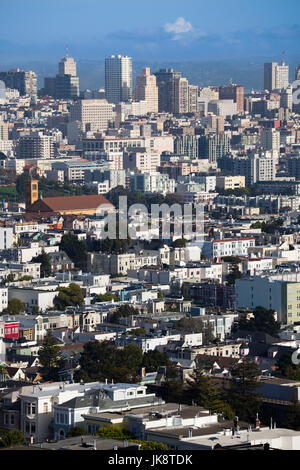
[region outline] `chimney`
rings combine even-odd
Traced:
[[[258,413],[257,412],[255,425],[256,429],[260,429],[260,421],[258,417]]]
[[[239,419],[236,415],[234,422],[234,428],[237,433],[239,430]]]
[[[146,377],[146,368],[144,367],[142,368],[141,369],[141,376],[142,378]]]

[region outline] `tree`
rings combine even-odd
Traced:
[[[233,285],[234,287],[236,280],[241,278],[241,273],[238,266],[241,261],[242,260],[238,257],[234,256],[228,256],[223,258],[223,261],[230,264],[229,269],[229,273],[227,277],[227,281],[229,285]]]
[[[6,381],[7,378],[9,378],[9,375],[5,366],[0,364],[0,377],[1,377],[0,381],[4,381],[3,380],[4,377]]]
[[[262,231],[266,233],[271,234],[275,233],[278,228],[279,228],[283,225],[284,221],[283,219],[279,218],[275,219],[273,218],[267,222],[263,222],[261,226]]]
[[[33,280],[33,277],[29,275],[25,275],[23,276],[18,280],[21,281],[29,281]]]
[[[215,339],[213,330],[213,326],[209,323],[205,325],[201,318],[196,318],[192,317],[190,318],[186,317],[181,319],[175,324],[174,328],[177,330],[181,330],[188,331],[196,333],[203,333],[203,344],[209,344]]]
[[[14,282],[15,277],[13,273],[10,273],[6,278],[6,282],[9,283]]]
[[[151,441],[133,441],[141,444],[140,450],[157,451],[161,451],[168,450],[168,446],[165,444],[157,442]]]
[[[173,248],[179,248],[186,247],[187,243],[187,240],[183,238],[182,239],[178,239],[173,242]]]
[[[37,263],[41,263],[40,272],[42,278],[48,277],[51,276],[51,265],[49,257],[47,253],[43,252],[42,254],[32,259],[32,262]]]
[[[183,404],[186,400],[186,396],[185,392],[183,388],[183,384],[181,380],[176,380],[177,377],[174,377],[174,378],[166,380],[160,387],[160,394],[163,399],[167,402]]]
[[[280,357],[276,364],[276,371],[274,372],[274,376],[290,380],[295,380],[299,381],[300,379],[300,364],[294,364],[292,360],[293,351],[288,351],[283,354]]]
[[[96,436],[106,439],[115,439],[117,440],[132,439],[134,438],[133,434],[124,429],[120,426],[116,425],[108,425],[110,426],[103,427],[99,429],[96,433]]]
[[[18,194],[19,200],[20,201],[24,201],[25,199],[25,182],[27,181],[28,177],[29,176],[25,173],[24,173],[17,177],[16,182],[16,190]]]
[[[20,314],[20,313],[25,311],[25,306],[23,302],[16,298],[14,298],[8,302],[8,304],[7,308],[3,310],[3,313],[6,313],[14,315]]]
[[[61,350],[57,344],[56,340],[53,336],[49,330],[44,339],[41,347],[39,351],[38,355],[40,366],[40,373],[44,381],[58,381],[59,377],[58,373],[60,368],[62,367],[63,360]]]
[[[120,238],[119,229],[119,221],[117,220],[111,224],[110,228],[114,235],[113,237],[109,236],[104,239],[94,241],[93,251],[99,251],[103,253],[110,254],[122,254],[127,253],[131,245],[132,245],[132,241],[129,235],[125,238]],[[108,230],[108,223],[104,229],[106,233]]]
[[[145,336],[147,332],[146,331],[144,328],[137,328],[127,331],[128,336],[129,335],[136,336]]]
[[[260,373],[257,364],[248,359],[234,366],[231,370],[232,379],[230,383],[230,387],[226,395],[227,399],[226,400],[239,418],[241,420],[249,422],[254,419],[260,408],[261,404],[261,396],[257,393],[257,389],[260,387],[258,380]]]
[[[72,437],[81,436],[85,434],[85,431],[83,427],[81,426],[74,426],[70,428],[67,434],[67,437]]]
[[[83,241],[79,240],[77,236],[70,233],[63,235],[60,245],[60,250],[65,252],[73,262],[78,269],[86,270],[87,262],[87,244]]]
[[[201,367],[197,367],[193,372],[187,382],[187,389],[186,393],[190,400],[198,405],[203,407],[213,413],[220,415],[224,419],[234,419],[234,413],[229,404],[223,401],[221,391],[216,385],[211,377],[205,374]]]
[[[119,323],[121,318],[127,318],[133,315],[138,315],[139,313],[139,311],[130,305],[126,304],[122,305],[112,314],[110,320],[113,323]]]
[[[22,445],[25,443],[25,439],[23,433],[19,430],[12,430],[3,434],[0,439],[0,447],[6,447],[4,448],[11,447],[17,445]]]
[[[144,367],[145,368],[147,372],[151,373],[152,372],[156,372],[159,367],[164,366],[168,366],[170,365],[170,361],[168,356],[166,353],[162,353],[159,351],[155,349],[144,353],[142,361],[142,367]]]
[[[158,290],[158,299],[164,299],[165,298],[165,294],[160,290]]]
[[[239,271],[238,266],[234,264],[235,265],[231,265],[230,269],[230,273],[228,275],[226,279],[229,285],[230,285],[234,286],[236,281],[236,280],[241,278],[241,272]]]
[[[80,370],[75,373],[74,380],[83,380],[87,382],[96,381],[103,381],[107,380],[116,382],[135,383],[139,381],[139,372],[142,362],[142,350],[135,344],[126,345],[123,349],[119,349],[113,344],[109,342],[104,342],[100,343],[94,342],[89,342],[84,345],[84,349],[79,360]]]
[[[289,406],[288,406],[287,410],[284,415],[284,420],[282,424],[282,427],[295,430],[296,431],[300,431],[300,404],[298,400],[293,400],[291,405]]]
[[[120,298],[116,295],[109,293],[105,293],[107,294],[98,294],[93,302],[93,303],[100,302],[108,302],[112,301],[112,300],[116,302],[120,301]]]
[[[259,306],[255,308],[253,313],[254,317],[247,320],[246,316],[242,316],[239,321],[238,327],[242,330],[247,331],[258,331],[266,333],[272,336],[277,337],[280,330],[280,324],[276,321],[274,316],[275,312],[274,310],[264,308],[264,307]]]
[[[55,307],[59,310],[64,311],[67,306],[79,306],[83,305],[84,301],[84,297],[80,286],[74,283],[70,283],[69,287],[60,287],[57,289],[59,293],[54,299],[53,303]]]
[[[258,221],[256,222],[253,224],[252,224],[250,228],[253,229],[261,229],[262,227],[262,222]]]
[[[84,345],[79,361],[80,370],[76,371],[73,378],[77,381],[82,380],[85,382],[101,381],[105,381],[105,379],[112,380],[112,371],[116,366],[116,359],[117,349],[115,345],[109,342],[89,342]]]
[[[126,345],[123,349],[118,351],[116,363],[117,368],[125,367],[132,371],[136,372],[141,366],[143,357],[143,353],[140,347],[133,343]]]

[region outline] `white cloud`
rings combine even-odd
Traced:
[[[184,19],[183,17],[179,17],[174,23],[169,23],[165,24],[164,29],[167,33],[172,33],[179,34],[191,32],[193,28],[192,24]]]

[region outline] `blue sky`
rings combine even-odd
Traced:
[[[132,0],[0,0],[0,57],[11,60],[23,58],[30,59],[55,58],[64,54],[64,44],[68,42],[71,55],[77,58],[100,59],[111,53],[127,54],[137,58],[166,59],[202,59],[224,57],[228,58],[266,56],[280,56],[283,50],[288,54],[300,54],[300,4],[299,0]]]

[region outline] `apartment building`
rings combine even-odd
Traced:
[[[236,281],[236,308],[241,309],[254,309],[259,306],[274,310],[278,316],[278,321],[286,325],[292,324],[299,321],[300,317],[300,276],[297,274],[286,275],[278,275],[266,276],[260,275],[252,277],[248,279],[241,279]]]
[[[142,71],[142,75],[136,77],[136,86],[134,92],[134,98],[138,101],[146,101],[147,105],[147,113],[158,113],[158,88],[156,82],[156,76],[150,74],[150,68],[146,67]]]
[[[97,100],[80,100],[75,103],[71,108],[70,113],[70,121],[80,121],[82,125],[82,129],[84,132],[89,131],[102,131],[107,129],[109,122],[113,122],[114,118],[113,105],[102,99]]]
[[[248,256],[248,249],[255,246],[255,237],[250,237],[248,238],[222,239],[210,241],[205,241],[202,250],[203,254],[208,258],[220,258],[228,256]]]
[[[156,173],[158,168],[160,165],[161,161],[160,157],[160,153],[156,150],[147,148],[140,148],[138,149],[132,149],[129,151],[124,152],[123,161],[124,169],[133,170],[138,170],[143,173]]]

